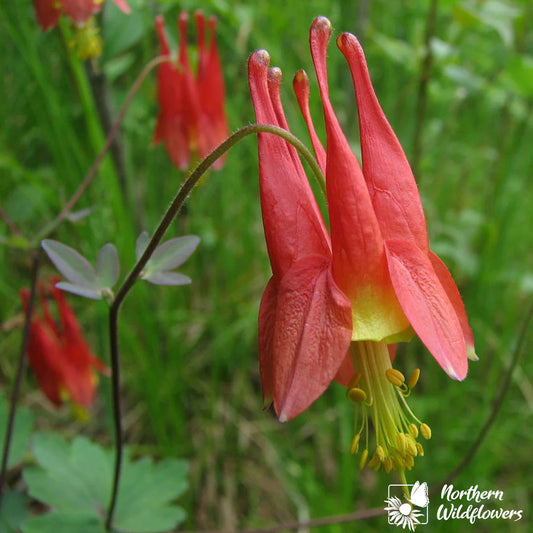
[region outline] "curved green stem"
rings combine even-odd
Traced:
[[[111,531],[113,516],[117,502],[122,460],[123,435],[120,398],[120,368],[118,338],[118,320],[120,307],[124,299],[137,280],[141,272],[173,220],[181,210],[188,196],[199,180],[212,164],[216,161],[238,142],[248,136],[261,133],[270,133],[280,136],[295,147],[309,164],[323,192],[325,193],[325,179],[313,155],[301,141],[287,130],[271,125],[254,124],[242,128],[233,134],[216,148],[203,160],[192,171],[172,201],[162,218],[144,252],[120,286],[110,307],[109,316],[110,340],[110,360],[112,371],[112,390],[115,436],[115,466],[111,498],[106,519],[106,530]]]

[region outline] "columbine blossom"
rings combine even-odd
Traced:
[[[59,407],[66,399],[82,410],[89,407],[94,401],[98,379],[95,370],[109,375],[109,371],[101,361],[92,354],[85,340],[73,311],[67,303],[63,293],[51,283],[48,292],[54,301],[59,321],[54,319],[48,304],[46,291],[41,287],[41,314],[35,313],[31,323],[27,352],[30,364],[42,391],[55,406]],[[22,290],[21,299],[26,307],[29,295],[28,290]]]
[[[334,379],[347,386],[347,395],[360,413],[350,451],[355,454],[363,443],[361,468],[368,462],[368,417],[372,418],[376,433],[376,448],[368,464],[377,469],[404,471],[412,467],[416,455],[424,455],[418,436],[430,439],[431,429],[411,412],[405,399],[420,377],[417,369],[408,381],[390,363],[397,342],[410,340],[415,332],[450,378],[463,380],[467,372],[467,357],[474,359],[473,338],[459,292],[447,268],[429,249],[425,219],[416,183],[403,151],[378,102],[370,80],[363,51],[354,35],[342,33],[336,41],[350,68],[358,105],[363,171],[349,146],[329,99],[326,58],[332,24],[325,17],[318,17],[311,26],[310,45],[321,97],[326,128],[327,148],[323,148],[313,125],[308,106],[309,84],[304,71],[297,72],[293,84],[309,132],[318,164],[325,173],[330,229],[328,233],[295,149],[280,138],[263,132],[259,137],[260,192],[266,241],[273,274],[261,301],[259,321],[260,368],[265,404],[272,402],[280,420],[289,420],[305,410]],[[258,122],[288,128],[279,96],[281,70],[269,67],[269,54],[261,49],[249,58],[249,83]]]
[[[77,26],[81,27],[85,25],[93,15],[101,10],[104,0],[33,0],[37,18],[42,30],[45,31],[55,27],[62,13],[73,21]],[[130,13],[130,8],[125,0],[113,0],[116,5],[125,13]]]
[[[195,74],[189,62],[186,36],[188,16],[185,11],[180,14],[178,24],[180,38],[177,64],[166,62],[161,64],[158,69],[158,98],[160,110],[154,136],[154,144],[163,141],[172,161],[179,169],[184,170],[197,158],[203,158],[228,136],[227,120],[224,109],[225,91],[221,64],[216,41],[216,19],[212,16],[208,21],[210,33],[209,44],[206,43],[206,22],[203,13],[197,11],[194,16],[197,28],[198,64]],[[157,16],[156,23],[162,55],[170,55],[171,51],[168,43],[163,17]],[[223,156],[212,166],[216,169],[221,168],[224,162]]]

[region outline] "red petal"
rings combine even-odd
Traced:
[[[157,89],[158,91],[158,100],[160,108],[162,114],[169,116],[176,114],[183,114],[183,100],[182,96],[183,90],[183,84],[182,77],[171,61],[167,61],[159,64],[157,73],[158,83]],[[156,27],[160,44],[161,55],[170,56],[170,50],[165,30],[165,26],[164,19],[160,16],[156,16]]]
[[[182,170],[187,169],[190,163],[190,140],[184,108],[184,83],[183,76],[171,62],[165,62],[159,65],[157,74],[158,82],[158,99],[160,110],[154,135],[154,143],[164,141],[169,156],[175,165]],[[162,55],[170,55],[170,49],[166,35],[164,20],[161,16],[156,16],[156,26]]]
[[[85,24],[90,17],[101,8],[101,5],[95,3],[94,0],[61,0],[62,11],[73,20],[76,24],[81,26]]]
[[[273,390],[274,386],[273,377],[273,366],[274,362],[273,345],[275,330],[276,311],[278,288],[279,284],[277,278],[271,278],[262,296],[259,312],[258,323],[258,338],[260,365],[260,373],[262,386],[263,400],[263,404],[265,408],[271,404],[273,397]]]
[[[352,363],[349,352],[348,352],[343,359],[334,379],[340,384],[345,387],[347,387],[349,382],[354,374],[353,364]]]
[[[73,402],[86,407],[92,404],[95,394],[97,381],[92,367],[105,368],[92,354],[82,334],[79,324],[73,311],[67,303],[62,292],[53,286],[51,293],[58,306],[61,320],[62,330],[61,340],[64,353],[63,374],[65,382],[65,386],[68,391]]]
[[[329,237],[305,173],[297,156],[292,156],[294,149],[284,140],[274,134],[262,133],[258,135],[261,201],[266,240],[274,276],[280,277],[290,268],[295,260],[313,254],[330,257]],[[280,125],[279,119],[274,109],[273,100],[277,102],[276,92],[279,88],[279,78],[267,80],[269,59],[267,51],[256,51],[249,59],[249,77],[250,89],[258,123]]]
[[[218,51],[215,31],[216,25],[216,19],[212,16],[209,20],[209,26],[211,35],[209,49],[204,51],[203,22],[203,17],[197,16],[199,51],[198,88],[200,96],[201,110],[205,125],[204,129],[207,138],[206,145],[209,152],[228,137],[229,133],[225,109],[225,87],[222,67]],[[222,167],[225,160],[225,155],[216,161],[212,168],[218,169]]]
[[[467,373],[467,350],[462,329],[455,310],[427,255],[411,241],[387,240],[385,244],[390,274],[400,305],[416,333],[439,364],[451,378],[463,380]]]
[[[469,324],[465,308],[459,291],[451,275],[446,266],[437,255],[430,251],[429,258],[442,285],[451,303],[454,308],[462,328],[467,348],[467,352],[470,359],[474,360],[478,359],[475,353],[473,334]]]
[[[64,364],[64,356],[63,351],[58,339],[52,331],[42,321],[33,320],[31,326],[27,352],[28,354],[28,359],[40,387],[43,392],[54,405],[59,406],[62,404],[61,391],[64,386],[63,368]]]
[[[175,114],[170,116],[165,116],[155,133],[163,132],[163,136],[167,152],[170,158],[176,167],[181,170],[186,170],[189,166],[191,162],[190,145],[190,141],[188,135],[188,129],[185,123],[183,115],[179,114]]]
[[[313,61],[317,76],[324,112],[327,135],[327,157],[326,170],[328,209],[330,214],[331,236],[333,252],[333,273],[341,289],[353,300],[361,286],[380,286],[386,277],[386,266],[380,229],[376,218],[359,164],[342,131],[329,99],[326,60],[327,47],[331,31],[331,24],[325,17],[318,17],[313,23],[310,34],[310,42]]]
[[[336,285],[332,278],[330,263],[326,257],[310,256],[297,261],[281,280],[278,289],[275,316],[274,337],[270,346],[273,378],[273,397],[275,409],[282,421],[292,419],[304,410],[321,395],[334,378],[347,351],[351,340],[351,306],[349,301]],[[265,323],[273,323],[271,318]]]
[[[57,4],[56,0],[33,0],[36,16],[43,32],[54,27],[57,23],[61,13],[61,11]]]
[[[309,95],[310,91],[309,86],[309,81],[306,72],[303,70],[298,71],[293,79],[293,89],[296,95],[300,109],[306,124],[313,147],[317,161],[323,173],[326,171],[326,153],[322,144],[316,132],[309,109]]]
[[[189,63],[187,47],[187,26],[188,16],[187,12],[182,11],[179,17],[178,24],[180,39],[178,60],[182,75],[183,90],[182,94],[184,119],[183,123],[186,127],[190,151],[196,156],[203,158],[210,152],[210,144],[208,131],[209,127],[206,119],[202,112],[200,100],[200,90],[197,81],[193,75]]]
[[[428,239],[424,214],[417,186],[407,159],[399,142],[380,106],[371,83],[363,51],[355,36],[347,33],[339,35],[337,44],[349,63],[356,94],[360,128],[363,169],[364,175],[384,239],[411,239],[424,251],[428,251]]]

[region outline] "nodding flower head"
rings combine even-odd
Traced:
[[[180,14],[178,21],[179,37],[179,47],[176,64],[171,62],[163,62],[158,69],[158,99],[160,109],[153,142],[164,142],[169,156],[175,165],[182,170],[187,169],[195,159],[205,157],[228,136],[228,126],[224,108],[225,102],[225,91],[223,75],[216,39],[216,20],[213,16],[208,20],[209,36],[209,43],[206,43],[206,21],[202,12],[198,11],[194,14],[196,20],[198,57],[197,69],[194,73],[189,61],[187,38],[188,13],[184,12]],[[155,19],[162,55],[170,55],[171,51],[168,42],[163,18],[159,16]],[[219,170],[223,165],[225,158],[221,157],[212,166]]]
[[[266,242],[273,274],[261,301],[259,320],[260,369],[265,403],[272,401],[281,421],[295,417],[319,397],[334,378],[347,387],[347,395],[358,411],[351,451],[362,449],[361,465],[403,471],[412,467],[414,457],[424,454],[417,437],[429,438],[432,432],[407,406],[406,399],[419,377],[417,369],[409,381],[391,365],[397,342],[409,341],[416,333],[442,368],[454,379],[465,379],[468,358],[474,359],[473,337],[457,287],[443,262],[429,249],[425,218],[418,189],[405,155],[378,102],[371,83],[364,53],[355,36],[343,32],[336,43],[348,62],[357,101],[362,159],[362,169],[342,130],[330,100],[327,73],[327,49],[332,30],[328,18],[317,17],[310,28],[310,46],[323,109],[327,141],[326,150],[317,135],[309,109],[309,82],[304,70],[297,73],[292,83],[308,130],[319,167],[325,172],[330,229],[328,233],[296,151],[287,141],[268,133],[259,134],[260,193]],[[288,128],[279,95],[281,69],[269,67],[269,54],[260,49],[249,58],[249,85],[258,122]],[[369,458],[368,421],[372,417],[377,441],[374,453]]]
[[[66,301],[63,293],[55,287],[53,280],[48,287],[40,286],[40,311],[34,314],[31,324],[27,350],[29,361],[41,389],[51,402],[59,408],[66,399],[81,411],[89,407],[94,401],[98,379],[96,371],[109,375],[109,369],[97,358],[93,355],[82,334],[79,324],[73,311]],[[20,293],[25,308],[30,294],[24,288]],[[51,297],[53,304],[51,309],[48,301]]]

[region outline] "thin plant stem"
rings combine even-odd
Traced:
[[[3,490],[6,479],[9,456],[13,433],[17,406],[25,368],[26,364],[26,354],[36,293],[38,276],[41,258],[41,251],[36,249],[32,264],[31,273],[31,284],[30,295],[27,303],[23,331],[16,372],[11,396],[4,442],[0,475],[0,507],[2,502]]]
[[[131,87],[128,93],[102,148],[98,154],[82,182],[69,200],[66,202],[58,216],[39,233],[36,241],[40,241],[54,231],[62,221],[66,219],[82,195],[94,179],[100,166],[111,146],[119,130],[125,115],[131,104],[135,95],[148,75],[154,68],[160,64],[171,60],[170,56],[165,55],[156,57],[147,64],[141,72]]]
[[[503,404],[506,395],[509,389],[513,374],[519,360],[525,344],[526,336],[529,326],[533,318],[533,302],[526,314],[525,318],[521,326],[510,364],[503,378],[499,388],[499,392],[493,402],[491,410],[477,437],[464,457],[457,467],[443,480],[431,490],[431,494],[437,493],[444,485],[448,484],[460,474],[468,465],[472,460],[485,439],[489,431],[496,419]]]
[[[107,531],[111,531],[113,516],[117,502],[122,463],[123,435],[120,394],[120,364],[118,340],[118,320],[120,307],[124,299],[137,280],[142,270],[148,261],[173,220],[180,211],[189,195],[199,180],[209,168],[215,162],[239,141],[250,135],[262,133],[268,133],[278,135],[295,147],[310,166],[323,192],[325,193],[325,180],[316,160],[306,146],[296,137],[288,131],[273,125],[253,124],[240,129],[223,142],[193,169],[167,209],[142,255],[127,276],[117,292],[110,306],[109,315],[110,341],[110,360],[112,372],[112,392],[115,438],[115,461],[112,491],[105,524]]]

